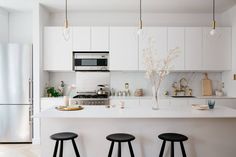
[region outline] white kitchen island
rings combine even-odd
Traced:
[[[183,134],[189,137],[189,140],[184,143],[187,154],[188,157],[234,157],[236,153],[236,147],[235,143],[236,139],[236,110],[227,107],[217,106],[212,110],[201,111],[192,109],[190,105],[179,105],[171,106],[161,105],[160,110],[152,110],[150,105],[126,105],[124,109],[122,109],[118,106],[107,108],[103,106],[85,106],[84,110],[78,111],[58,111],[53,108],[46,110],[35,116],[35,118],[41,118],[41,149],[42,157],[52,157],[55,142],[49,138],[52,134],[65,131],[74,132],[79,134],[79,136],[76,140],[81,156],[82,157],[106,157],[108,153],[110,142],[106,140],[106,136],[113,133],[125,132],[133,135],[137,138],[132,142],[136,157],[155,157],[159,155],[161,144],[162,141],[157,138],[158,135],[165,132],[175,132]],[[75,156],[71,142],[69,141],[64,143],[64,156],[72,157]],[[129,157],[128,144],[122,144],[122,157]],[[175,144],[176,157],[181,156],[179,143]],[[169,156],[169,146],[167,143],[166,147],[165,156]],[[113,156],[117,156],[117,145],[115,145]]]

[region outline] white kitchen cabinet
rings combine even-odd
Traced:
[[[196,27],[192,27],[188,28],[185,28],[185,70],[201,70],[202,68],[202,54],[203,50],[202,49],[202,45],[203,35],[202,28]]]
[[[142,34],[139,38],[139,70],[145,70],[144,59],[143,61],[144,55],[144,49],[150,47],[150,38],[154,43],[154,49],[156,49],[155,55],[157,58],[158,59],[163,59],[167,54],[167,28],[165,27],[144,27],[143,30]]]
[[[173,70],[185,70],[185,34],[185,29],[180,27],[174,27],[172,28],[168,28],[168,51],[169,51],[178,47],[180,50],[179,56],[175,59],[174,59],[172,63],[173,67],[172,71]]]
[[[137,28],[135,27],[110,27],[110,70],[138,70],[138,43]]]
[[[67,41],[64,39],[63,34],[63,27],[45,27],[44,30],[44,51],[43,55],[44,59],[43,63],[44,67],[43,68],[44,70],[55,71],[72,71],[72,38],[71,38]]]
[[[73,51],[89,51],[91,48],[91,28],[89,27],[73,27]]]
[[[211,28],[204,28],[203,35],[203,66],[204,70],[231,70],[231,29],[229,28],[217,28],[216,30],[216,34],[212,36],[209,32],[210,32]]]
[[[91,27],[91,50],[94,51],[109,51],[109,27]]]

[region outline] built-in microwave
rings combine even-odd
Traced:
[[[73,53],[73,67],[74,71],[107,71],[109,70],[108,65],[109,52],[107,51],[99,52],[93,51],[95,52],[87,51],[76,51],[74,52]]]

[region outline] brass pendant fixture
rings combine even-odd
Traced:
[[[215,0],[213,0],[213,17],[212,26],[212,30],[210,31],[210,35],[215,35],[216,31],[216,26],[215,13]]]
[[[67,17],[68,11],[67,0],[65,0],[65,18],[63,32],[63,36],[66,41],[68,41],[70,38],[70,30],[68,20],[68,15]]]
[[[137,32],[139,36],[142,32],[143,27],[142,16],[142,1],[140,0],[139,3],[140,1],[139,6],[139,23],[138,32]]]

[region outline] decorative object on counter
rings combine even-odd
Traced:
[[[124,101],[120,101],[120,108],[123,109],[125,108],[125,102]]]
[[[129,89],[129,83],[125,83],[125,88],[126,96],[131,96],[131,93]]]
[[[169,96],[169,94],[170,96],[169,91],[165,91],[164,94],[164,96]]]
[[[65,85],[64,81],[61,81],[61,83],[59,87],[58,88],[59,92],[62,93],[62,97],[64,95],[64,91]]]
[[[172,85],[173,90],[174,88],[173,95],[174,96],[192,96],[192,89],[189,88],[187,79],[183,77],[183,79],[182,77],[178,83],[176,82],[175,81]]]
[[[81,106],[59,106],[54,108],[60,111],[73,111],[82,110],[85,108]]]
[[[63,95],[60,90],[56,89],[53,87],[46,87],[47,95],[49,97],[58,97]]]
[[[134,95],[138,97],[144,96],[143,89],[136,89]]]
[[[68,96],[64,96],[63,99],[64,106],[69,106],[69,97]]]
[[[215,100],[208,100],[208,105],[209,109],[214,109],[215,104]]]
[[[220,81],[218,81],[217,85],[217,89],[215,91],[215,95],[218,96],[223,96],[224,94],[223,90],[224,86],[224,83]]]
[[[153,108],[154,110],[158,110],[159,108],[159,100],[160,86],[162,82],[169,73],[170,68],[171,70],[172,64],[171,66],[172,61],[178,57],[181,49],[177,48],[169,50],[168,54],[164,59],[160,59],[157,55],[158,54],[156,49],[154,47],[155,43],[156,44],[153,39],[154,38],[149,38],[149,46],[143,50],[144,52],[144,63],[146,70],[146,75],[147,77],[150,81],[152,85],[153,99],[154,103],[153,104]]]
[[[202,80],[202,96],[212,96],[212,81],[208,78],[208,74],[206,72],[204,75],[205,78]]]
[[[72,91],[76,89],[76,85],[73,84],[68,87],[68,92],[67,90],[66,96],[70,96]]]
[[[110,95],[111,96],[115,96],[116,94],[116,93],[114,88],[111,88]]]

